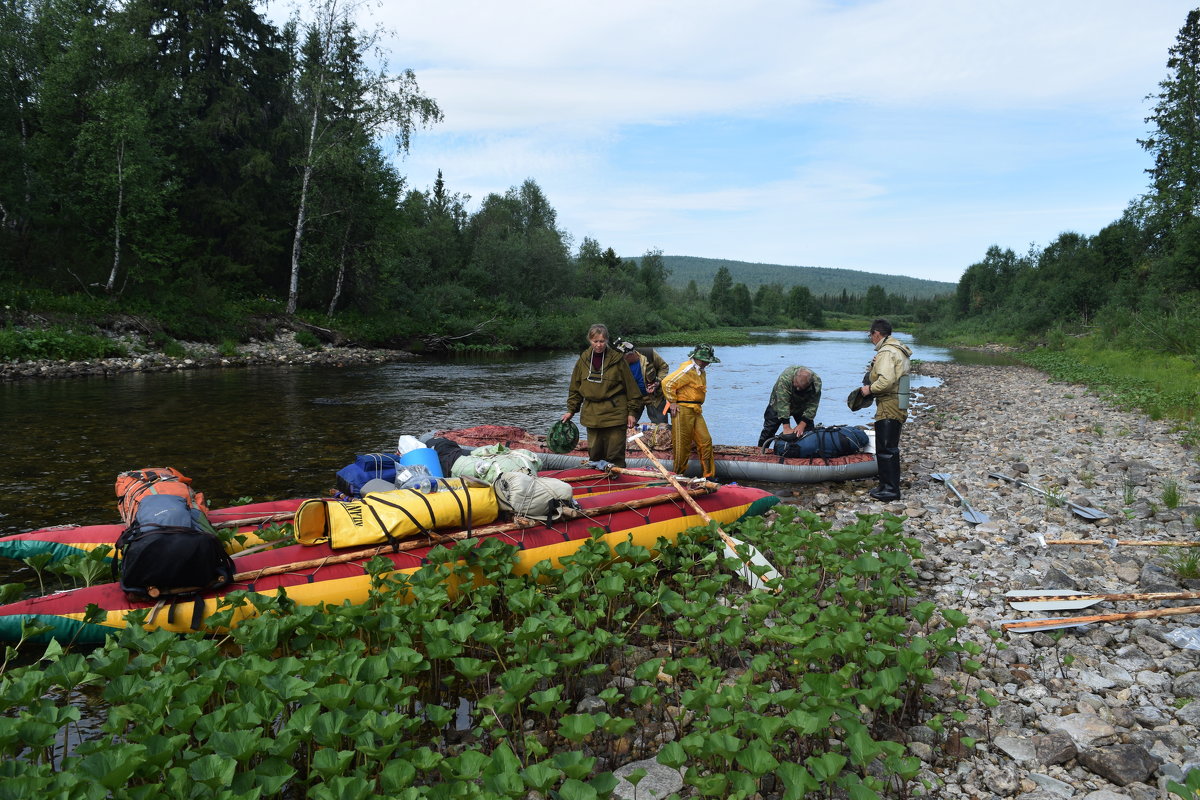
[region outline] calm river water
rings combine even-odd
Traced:
[[[446,361],[423,360],[350,368],[236,368],[0,384],[0,535],[67,523],[117,522],[113,481],[120,471],[150,466],[172,466],[189,475],[215,508],[246,498],[261,500],[326,494],[333,486],[335,473],[358,453],[395,450],[398,435],[483,424],[517,425],[543,434],[565,409],[567,379],[578,351]],[[864,334],[855,332],[781,333],[757,335],[752,345],[715,349],[722,361],[709,369],[709,394],[704,413],[717,444],[753,444],[761,427],[762,412],[778,372],[792,364],[810,365],[823,379],[824,395],[818,423],[869,423],[871,411],[849,412],[843,398],[859,382],[873,351]],[[951,360],[950,350],[914,345],[914,357],[929,361]],[[684,360],[690,347],[665,347],[658,350],[672,367]]]

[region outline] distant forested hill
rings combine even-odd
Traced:
[[[795,285],[805,285],[815,296],[840,294],[844,290],[851,295],[863,296],[871,285],[879,285],[889,294],[920,299],[953,294],[958,284],[953,283],[835,268],[791,266],[683,256],[664,255],[661,260],[670,271],[668,282],[671,286],[683,287],[693,280],[701,291],[708,290],[718,269],[723,266],[730,270],[734,283],[744,283],[752,293],[762,284],[780,283],[785,290]]]

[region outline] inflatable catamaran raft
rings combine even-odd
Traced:
[[[330,500],[322,499],[307,512],[301,507],[297,524],[297,540],[318,542],[247,553],[234,559],[237,572],[231,585],[208,593],[180,614],[158,613],[141,624],[146,628],[188,633],[194,621],[199,631],[218,632],[207,623],[214,614],[228,608],[227,594],[238,590],[263,596],[266,609],[282,588],[290,602],[305,605],[361,604],[368,599],[372,580],[364,564],[379,555],[391,561],[396,573],[412,573],[421,567],[433,546],[465,539],[478,542],[494,538],[518,547],[517,574],[527,573],[537,562],[548,561],[557,568],[561,559],[574,553],[598,527],[603,541],[613,547],[625,541],[652,549],[660,538],[671,541],[688,528],[705,525],[703,518],[670,487],[641,477],[577,469],[545,473],[583,489],[573,495],[580,512],[572,518],[543,522],[483,523],[473,510],[470,524],[433,525],[433,532],[373,547],[335,548],[325,535],[331,514],[346,513]],[[0,607],[0,641],[17,641],[28,623],[48,627],[37,639],[95,644],[130,624],[128,612],[153,609],[156,603],[129,599],[116,582],[23,600]],[[696,502],[716,522],[727,525],[743,517],[760,514],[778,502],[778,498],[762,490],[743,486],[722,486],[713,490],[697,490]],[[231,624],[258,613],[251,603],[236,607]],[[349,514],[373,513],[361,505]],[[460,512],[452,513],[454,524],[462,520]]]

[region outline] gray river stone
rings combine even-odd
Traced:
[[[626,800],[653,800],[657,798],[664,798],[682,789],[684,784],[681,770],[659,764],[654,758],[627,763],[614,771],[614,776],[619,780],[612,796]],[[635,785],[626,778],[637,769],[645,770],[645,776]]]
[[[1120,786],[1126,786],[1132,783],[1146,781],[1155,771],[1162,761],[1140,746],[1133,744],[1122,744],[1086,750],[1080,753],[1078,759],[1081,765],[1093,772]]]

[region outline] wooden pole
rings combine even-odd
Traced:
[[[1188,607],[1169,608],[1088,616],[1070,617],[1002,623],[1001,628],[1006,631],[1024,632],[1073,627],[1095,622],[1104,622],[1151,618],[1200,613],[1200,606],[1186,606]]]
[[[1045,595],[1013,596],[1006,598],[1010,603],[1070,601],[1147,601],[1200,599],[1200,591],[1181,591],[1177,592],[1131,593],[1100,593],[1096,594],[1080,593],[1052,595]]]
[[[1200,542],[1179,542],[1160,540],[1145,540],[1085,539],[1076,540],[1068,539],[1055,539],[1053,540],[1045,540],[1045,544],[1050,545],[1126,546],[1200,547]]]
[[[292,520],[296,512],[278,512],[273,514],[236,520],[223,521],[212,523],[214,528],[240,527],[250,525],[255,525]]]
[[[630,437],[653,463],[661,475],[669,481],[685,498],[702,519],[713,525],[726,546],[745,565],[749,575],[757,577],[751,568],[751,564],[756,555],[777,577],[778,572],[757,549],[750,545],[736,540],[729,536],[685,490],[676,476],[665,468],[642,440],[642,434],[639,432]],[[750,560],[745,559],[738,553],[736,548],[740,543],[750,550]],[[778,592],[778,585],[772,590]],[[753,586],[753,581],[747,580]]]

